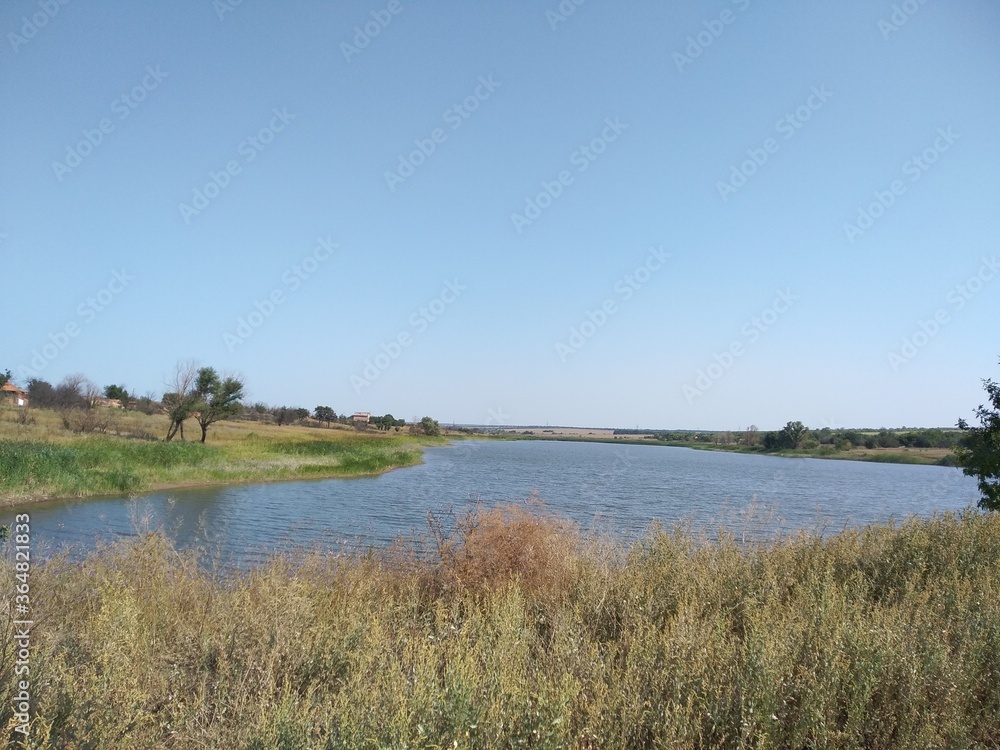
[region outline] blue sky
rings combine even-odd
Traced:
[[[683,3],[487,3],[183,1],[168,4],[10,0],[0,8],[0,255],[3,259],[0,360],[22,384],[34,373],[54,383],[71,372],[160,394],[177,361],[190,358],[244,376],[252,400],[462,422],[717,429],[774,428],[796,418],[811,426],[948,426],[984,399],[980,379],[999,375],[1000,252],[1000,8],[989,2],[764,3],[754,0]]]

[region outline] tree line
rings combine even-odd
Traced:
[[[270,406],[261,402],[245,403],[246,386],[242,378],[234,375],[220,375],[215,368],[185,362],[178,364],[168,384],[168,389],[158,399],[152,391],[140,396],[123,384],[110,384],[101,388],[81,374],[68,375],[55,386],[42,378],[33,378],[26,383],[31,408],[58,411],[66,429],[78,432],[105,432],[114,421],[114,411],[103,407],[112,406],[149,415],[164,414],[170,421],[164,440],[185,439],[184,426],[190,420],[194,420],[200,430],[200,442],[206,442],[210,427],[218,421],[227,419],[265,422],[279,426],[296,424],[310,426],[341,424],[364,430],[399,431],[409,423],[390,414],[371,417],[368,423],[356,423],[350,413],[338,414],[331,406],[319,405],[312,410],[297,406]],[[410,433],[440,435],[440,424],[428,416],[410,426]],[[12,381],[10,370],[0,371],[0,386]],[[23,423],[31,419],[29,410],[21,410],[20,416]]]
[[[878,430],[822,428],[810,429],[799,421],[789,421],[781,430],[761,432],[754,424],[744,430],[699,432],[679,431],[614,430],[616,435],[633,434],[651,434],[657,441],[682,443],[701,442],[728,445],[740,445],[766,452],[802,449],[806,450],[826,446],[839,450],[848,450],[855,447],[874,448],[927,448],[954,449],[961,439],[961,431],[936,428],[887,429],[883,428]]]

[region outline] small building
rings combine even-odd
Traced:
[[[29,396],[28,392],[8,382],[3,385],[0,389],[0,403],[9,404],[19,407],[28,407],[29,403]]]
[[[367,412],[355,412],[353,415],[353,422],[356,424],[368,424],[371,418],[371,414]]]

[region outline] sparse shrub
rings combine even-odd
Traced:
[[[548,511],[543,502],[534,497],[520,503],[508,503],[492,506],[478,505],[455,520],[452,528],[447,528],[446,523],[432,515],[428,518],[434,542],[436,585],[444,589],[455,586],[468,591],[481,592],[516,583],[529,595],[549,600],[559,597],[571,589],[580,542],[578,526],[565,518]]]

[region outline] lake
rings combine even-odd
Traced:
[[[578,521],[583,527],[629,539],[640,536],[654,520],[669,526],[681,520],[708,530],[722,522],[733,528],[746,527],[748,508],[764,507],[772,517],[758,519],[754,533],[816,529],[830,534],[846,527],[970,507],[979,498],[975,480],[955,468],[782,457],[705,451],[660,446],[542,441],[459,441],[452,446],[426,449],[424,464],[369,478],[286,482],[158,492],[137,499],[119,498],[50,501],[0,510],[0,523],[10,523],[18,512],[30,512],[33,548],[41,556],[70,544],[79,552],[93,548],[97,542],[136,534],[145,521],[167,533],[180,546],[205,545],[227,565],[250,565],[277,551],[317,545],[326,546],[384,544],[402,533],[425,530],[427,512],[460,511],[478,499],[487,502],[525,498],[535,492],[549,507]]]

